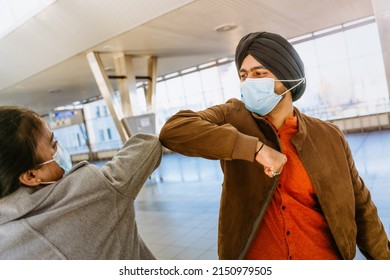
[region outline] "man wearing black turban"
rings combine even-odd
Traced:
[[[279,35],[267,32],[258,32],[254,33],[250,33],[242,38],[236,48],[235,60],[238,71],[245,57],[250,54],[267,69],[271,71],[279,80],[295,80],[306,77],[305,76],[303,63],[298,54],[291,44],[285,39]],[[298,100],[303,94],[306,87],[306,83],[302,83],[297,87],[292,90],[293,101]],[[282,82],[286,88],[292,88],[295,84],[291,82]]]
[[[390,259],[390,244],[368,190],[355,167],[348,144],[343,134],[336,126],[301,113],[293,104],[304,93],[306,84],[303,62],[291,44],[279,35],[267,32],[255,32],[242,37],[236,49],[236,64],[241,82],[240,87],[242,100],[230,99],[225,103],[197,112],[186,110],[178,112],[167,121],[160,133],[160,139],[163,145],[172,150],[186,155],[220,160],[224,175],[219,218],[218,251],[220,259],[354,259],[357,245],[368,259]]]

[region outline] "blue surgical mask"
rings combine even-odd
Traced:
[[[276,80],[272,78],[248,78],[240,84],[241,98],[246,108],[250,111],[258,114],[262,116],[266,115],[272,111],[277,105],[286,93],[292,89],[296,87],[306,80],[303,78],[292,80]],[[276,94],[274,91],[274,85],[275,81],[299,82],[295,85],[281,94]]]
[[[64,170],[64,175],[68,173],[71,169],[72,167],[72,163],[71,158],[69,154],[65,149],[60,143],[61,142],[57,142],[57,149],[54,155],[53,154],[53,159],[52,159],[40,164],[41,165],[47,164],[54,161]]]

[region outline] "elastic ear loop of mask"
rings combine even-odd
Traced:
[[[49,163],[54,161],[56,160],[53,159],[49,160],[38,165],[36,166],[39,167],[41,166]]]
[[[36,166],[38,167],[42,166],[51,162],[55,161],[56,160],[52,159],[50,160],[49,160],[38,165]],[[57,182],[55,181],[50,181],[48,182],[40,182],[40,184],[46,184],[44,185],[48,184],[52,184]]]
[[[287,80],[274,80],[277,81],[281,81],[279,82],[288,81],[300,81],[299,83],[289,89],[288,89],[284,92],[281,94],[280,95],[282,96],[296,87],[300,85],[300,84],[305,82],[305,78],[299,78],[301,79]]]

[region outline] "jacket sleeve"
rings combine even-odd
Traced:
[[[162,153],[162,147],[157,136],[146,134],[136,134],[126,141],[126,142],[120,150],[102,169],[102,173],[114,188],[119,192],[135,199],[146,180],[159,165],[161,161]]]
[[[357,245],[364,256],[368,259],[390,259],[390,243],[386,233],[379,217],[377,209],[372,200],[371,195],[364,182],[359,175],[354,163],[349,146],[345,138],[343,137],[344,144],[350,168],[351,176],[353,181],[355,201],[355,220],[357,227]]]
[[[228,102],[225,104],[214,106],[202,111],[195,112],[188,110],[184,110],[179,112],[170,118],[163,127],[159,136],[161,141],[164,146],[176,152],[189,156],[196,156],[211,159],[227,160],[238,159],[253,161],[258,138],[240,133],[234,126],[229,123],[231,116],[231,110],[232,104]]]

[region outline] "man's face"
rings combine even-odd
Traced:
[[[273,73],[267,69],[256,60],[253,56],[249,54],[245,58],[242,63],[241,67],[239,71],[240,79],[241,82],[245,81],[246,78],[272,78],[276,80],[278,80],[277,79]],[[275,85],[274,89],[276,94],[281,94],[287,90],[287,88],[279,81],[275,81]]]

